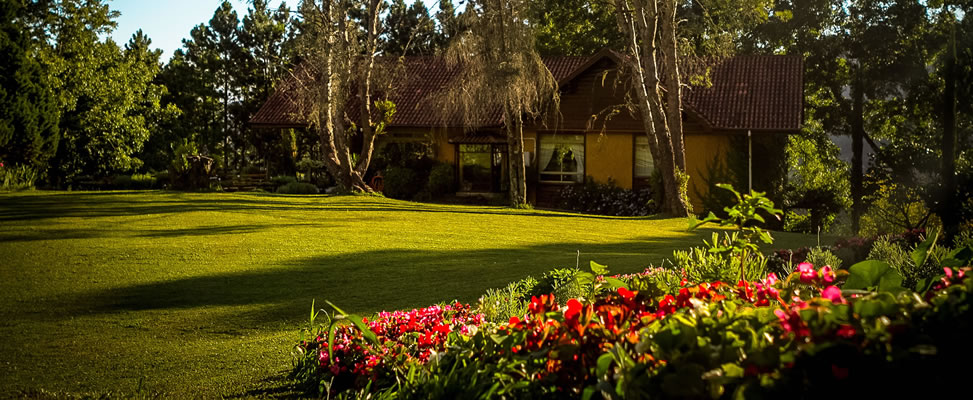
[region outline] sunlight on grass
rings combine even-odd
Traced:
[[[28,389],[97,393],[134,390],[142,378],[147,389],[177,396],[241,395],[269,385],[291,366],[290,350],[313,299],[333,301],[349,312],[370,313],[385,309],[411,308],[455,299],[470,303],[487,289],[559,266],[587,265],[590,259],[610,266],[615,273],[636,272],[671,255],[672,250],[699,244],[708,231],[687,233],[685,219],[620,218],[504,208],[420,204],[370,197],[291,196],[260,194],[138,192],[33,192],[0,194],[0,338],[5,370],[0,397]],[[814,245],[814,237],[777,233],[777,248]]]

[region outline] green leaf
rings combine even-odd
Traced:
[[[616,278],[609,277],[605,277],[604,280],[605,283],[609,285],[607,286],[612,289],[616,289],[624,287],[624,288],[628,289],[628,287],[626,283]]]
[[[607,266],[603,265],[600,264],[594,261],[590,261],[590,267],[592,272],[596,275],[604,275],[608,273],[609,271]]]
[[[610,367],[614,360],[614,356],[610,353],[605,353],[600,356],[597,361],[597,375],[600,377],[604,376],[608,371]]]
[[[914,264],[917,268],[921,268],[927,261],[929,252],[935,245],[935,243],[939,236],[939,231],[936,230],[930,235],[912,252],[911,257]]]
[[[946,258],[939,264],[943,267],[957,268],[973,264],[973,249],[969,246],[963,246],[965,247],[958,248],[949,253]]]
[[[354,324],[359,330],[364,338],[371,344],[378,344],[378,339],[374,332],[372,332],[368,325],[364,322],[362,317],[354,314],[348,314],[329,301],[326,301],[329,305]]]
[[[842,289],[861,290],[897,291],[901,289],[902,276],[885,262],[874,260],[869,260],[855,264],[849,268],[849,276]]]

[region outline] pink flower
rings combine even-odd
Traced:
[[[829,284],[833,283],[836,275],[835,274],[831,267],[826,265],[827,266],[822,267],[819,272],[822,280],[825,284]]]
[[[835,286],[831,285],[822,290],[821,297],[830,300],[835,304],[845,304],[846,300],[842,296],[841,290]]]
[[[817,271],[814,270],[814,266],[810,263],[806,262],[803,262],[798,265],[797,270],[800,274],[800,278],[803,283],[812,283],[817,277]]]

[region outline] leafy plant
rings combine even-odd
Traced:
[[[567,210],[590,214],[617,216],[646,216],[658,212],[658,208],[654,199],[651,188],[645,188],[634,190],[620,188],[611,180],[607,183],[599,183],[587,178],[583,186],[566,186],[559,193],[559,200],[558,207]]]
[[[813,265],[828,266],[836,270],[840,268],[843,261],[826,248],[822,247],[814,247],[809,250],[805,260]]]
[[[708,223],[715,223],[723,227],[731,226],[735,229],[735,234],[721,241],[714,239],[708,246],[708,252],[718,255],[727,259],[737,259],[740,270],[739,279],[744,281],[748,259],[752,256],[763,258],[759,251],[759,243],[772,244],[773,238],[769,232],[757,226],[756,222],[763,223],[767,221],[758,213],[762,211],[778,219],[782,214],[781,210],[774,208],[774,203],[765,197],[764,193],[753,191],[749,194],[742,195],[727,184],[716,184],[717,187],[730,191],[736,199],[735,205],[724,208],[727,216],[719,219],[712,211],[702,220],[690,219],[690,230],[695,229]],[[762,264],[766,263],[765,259]]]

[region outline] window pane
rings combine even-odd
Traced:
[[[654,165],[653,160],[648,143],[648,138],[643,134],[637,134],[635,141],[635,177],[647,177],[651,176],[654,170]]]
[[[546,182],[583,182],[584,172],[584,135],[567,135],[563,134],[549,135],[540,136],[540,145],[538,157],[539,167],[541,168],[540,179]]]

